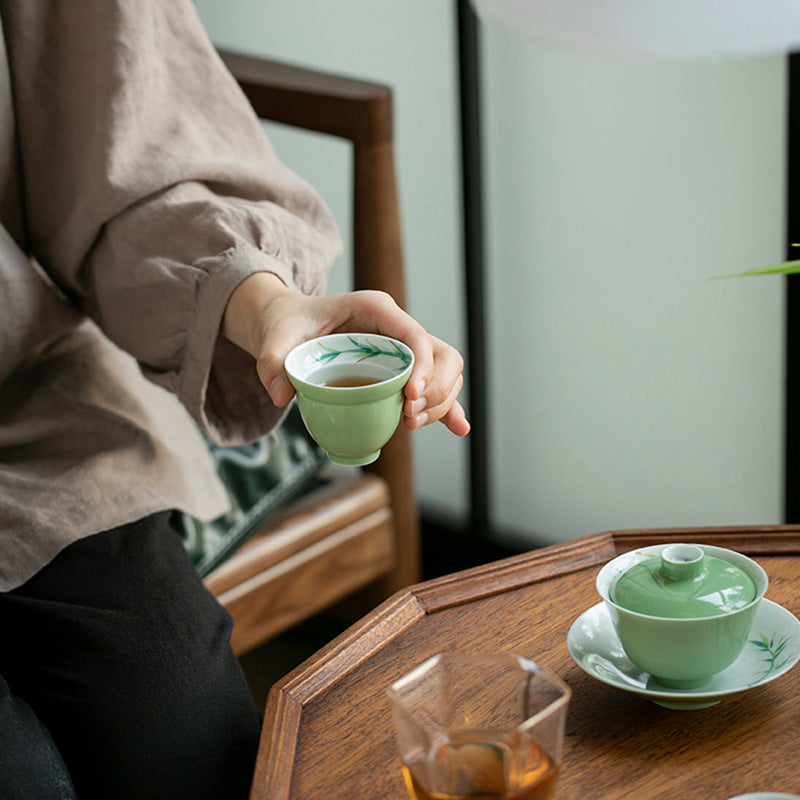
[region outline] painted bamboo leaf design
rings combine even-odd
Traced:
[[[771,637],[767,638],[764,634],[758,634],[757,638],[750,639],[749,642],[757,648],[763,656],[762,661],[767,665],[759,675],[757,680],[760,680],[773,672],[782,668],[791,658],[790,654],[781,659],[781,656],[784,652],[791,639],[787,634],[776,640],[776,634],[773,633]]]
[[[355,359],[359,362],[379,356],[383,356],[400,359],[401,365],[399,372],[411,363],[411,356],[391,342],[391,349],[383,349],[378,345],[366,340],[358,341],[353,336],[348,336],[349,341],[353,344],[353,348],[337,349],[328,347],[320,343],[320,345],[325,352],[318,355],[316,360],[327,364],[336,360],[339,356],[347,354],[354,354],[361,357]]]

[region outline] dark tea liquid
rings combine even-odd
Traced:
[[[461,738],[454,737],[435,752],[433,767],[427,768],[420,764],[403,765],[403,775],[408,791],[414,800],[547,800],[553,796],[559,769],[544,751],[533,741],[529,742],[527,753],[520,753],[514,758],[510,744],[501,740],[487,741],[484,736],[480,741],[465,735]],[[436,785],[433,790],[427,790],[415,773],[424,774],[429,770],[435,774]]]
[[[380,382],[384,379],[366,377],[362,375],[347,375],[320,381],[318,385],[333,387],[356,387],[372,385]]]

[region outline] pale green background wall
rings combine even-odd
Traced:
[[[709,278],[782,258],[785,67],[781,58],[729,64],[663,64],[536,46],[490,25],[483,30],[491,377],[492,497],[496,524],[523,532],[534,542],[566,539],[613,527],[780,521],[783,296],[780,278],[713,282]],[[348,0],[334,4],[315,0],[198,0],[197,7],[213,39],[221,45],[390,83],[395,88],[399,179],[412,313],[437,334],[464,348],[461,264],[454,3],[444,0]],[[415,436],[418,490],[424,504],[455,515],[466,513],[466,445],[440,430],[427,429]],[[269,132],[286,161],[321,189],[345,230],[349,224],[349,195],[341,190],[349,168],[347,147],[273,129]],[[331,288],[344,288],[342,261]]]
[[[682,64],[616,58],[538,47],[493,27],[486,38],[486,52],[493,382],[507,387],[513,375],[514,392],[493,391],[495,506],[500,523],[523,525],[545,538],[565,539],[607,528],[781,521],[783,298],[781,277],[715,282],[710,277],[783,260],[785,60]]]

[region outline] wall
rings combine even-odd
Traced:
[[[782,379],[782,282],[776,278],[712,282],[711,277],[783,258],[783,145],[785,70],[782,58],[730,63],[665,64],[542,47],[491,25],[483,28],[491,391],[492,501],[497,527],[518,531],[532,544],[567,539],[611,527],[778,521],[780,516]],[[412,313],[437,334],[463,348],[454,3],[428,0],[266,3],[262,0],[198,0],[197,7],[213,39],[221,45],[390,83],[396,91],[398,166]],[[418,490],[424,505],[458,516],[466,513],[466,444],[436,428],[415,435]],[[272,127],[270,133],[283,158],[321,190],[347,232],[350,195],[341,189],[349,170],[347,147]],[[346,257],[331,286],[345,289]]]
[[[781,277],[714,281],[712,277],[782,260],[785,63],[779,58],[735,63],[671,63],[604,56],[535,45],[510,32],[489,25],[484,38],[491,308],[493,500],[499,525],[522,529],[541,540],[564,540],[608,528],[780,521],[783,285]]]

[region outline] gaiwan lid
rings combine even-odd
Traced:
[[[740,568],[720,558],[708,555],[698,545],[676,544],[664,548],[659,556],[654,556],[636,564],[624,572],[610,588],[610,600],[625,609],[653,616],[675,618],[695,618],[727,614],[746,606],[755,599],[756,589],[753,580]]]

